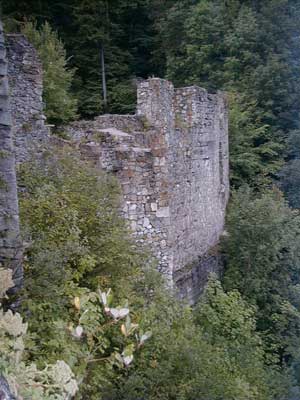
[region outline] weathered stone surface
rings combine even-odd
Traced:
[[[198,299],[201,294],[210,274],[214,273],[218,275],[222,267],[222,260],[220,256],[217,252],[214,255],[211,251],[195,259],[193,263],[186,265],[183,269],[179,270],[174,273],[174,280],[179,293],[180,298],[184,299],[190,302],[190,303],[194,303],[196,299]]]
[[[24,36],[19,34],[6,35],[8,63],[8,72],[11,95],[10,104],[10,108],[13,121],[13,133],[16,157],[17,163],[25,161],[34,147],[34,152],[40,152],[49,138],[49,129],[44,125],[45,117],[43,114],[43,107],[42,94],[43,88],[41,63],[34,48],[32,47]]]
[[[1,375],[0,376],[0,400],[17,400],[15,396],[12,393],[8,384],[7,380]]]
[[[212,247],[216,245],[223,230],[225,210],[229,192],[228,169],[228,155],[227,108],[225,95],[221,93],[210,94],[205,90],[198,87],[175,89],[170,82],[159,79],[151,79],[142,83],[138,90],[138,99],[137,114],[133,116],[104,115],[92,121],[79,121],[65,129],[75,141],[79,142],[82,153],[102,169],[116,173],[123,189],[123,214],[128,219],[138,242],[149,245],[159,261],[159,268],[167,277],[171,285],[176,285],[182,295],[193,301],[197,296],[206,279],[209,271],[217,269],[211,267],[217,265],[214,258],[209,257],[210,263],[204,256]],[[184,268],[191,264],[193,268]]]
[[[15,159],[12,136],[11,120],[11,116],[9,104],[9,96],[7,72],[7,65],[2,24],[0,23],[0,116],[0,266],[12,269],[15,286],[12,291],[17,289],[21,286],[23,277],[22,260],[22,247],[19,230],[19,216],[16,179]]]

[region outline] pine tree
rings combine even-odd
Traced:
[[[73,22],[77,32],[76,36],[69,44],[74,56],[73,63],[77,69],[75,86],[80,102],[79,107],[82,114],[90,116],[104,112],[133,112],[135,107],[135,88],[131,79],[138,75],[147,76],[148,70],[146,59],[150,57],[148,47],[151,34],[150,24],[146,12],[147,1],[143,0],[136,1],[128,0],[117,1],[95,0],[91,1],[81,0],[76,0],[73,13]],[[102,55],[104,56],[105,74],[107,86],[107,105],[104,98]],[[132,20],[133,16],[137,16],[137,20],[133,25]],[[150,34],[144,32],[145,27],[150,29]]]
[[[299,214],[290,209],[278,189],[270,190],[259,195],[248,187],[243,187],[233,195],[227,218],[228,236],[224,239],[223,246],[225,254],[225,266],[224,285],[227,290],[237,289],[250,303],[257,307],[257,325],[263,336],[271,354],[279,354],[282,364],[297,359],[300,342],[298,332],[300,327],[299,298],[298,290],[299,286],[300,252],[299,242],[300,228],[300,221]]]
[[[298,21],[300,6],[299,1],[288,2],[287,0],[266,2],[238,1],[204,0],[187,7],[176,4],[170,11],[162,28],[167,60],[167,76],[178,84],[197,84],[213,90],[222,88],[230,92],[238,92],[244,102],[242,108],[246,109],[247,104],[256,104],[252,109],[249,130],[244,130],[246,143],[253,126],[261,122],[261,127],[268,126],[268,137],[261,129],[261,135],[256,138],[248,149],[255,159],[257,151],[261,154],[265,152],[263,163],[280,166],[278,159],[283,157],[283,152],[273,151],[272,147],[275,141],[277,150],[289,134],[298,127],[300,104],[298,95],[300,87],[299,75],[300,55],[300,42],[296,39],[300,33]],[[241,149],[241,154],[247,149]],[[272,175],[276,172],[273,168]]]

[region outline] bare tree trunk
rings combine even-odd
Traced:
[[[22,258],[22,245],[20,237],[19,224],[19,215],[17,191],[15,161],[15,157],[13,147],[11,117],[9,107],[9,93],[7,73],[7,64],[3,28],[0,20],[0,266],[12,269],[15,286],[12,290],[12,293],[16,292],[22,284],[23,277]]]
[[[102,79],[103,99],[105,110],[107,106],[107,92],[106,79],[105,64],[104,49],[103,44],[101,44],[100,53],[101,51],[100,58],[101,56],[101,61]]]

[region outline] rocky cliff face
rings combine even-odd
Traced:
[[[72,145],[78,149],[81,156],[90,160],[101,169],[116,174],[119,179],[123,194],[122,212],[127,220],[136,239],[139,243],[148,245],[159,261],[159,269],[167,278],[171,286],[178,286],[181,295],[193,302],[203,287],[209,272],[217,268],[217,259],[211,250],[216,246],[223,229],[225,212],[229,190],[228,165],[228,124],[226,98],[222,93],[212,94],[196,86],[176,90],[168,80],[150,79],[141,83],[138,89],[137,115],[102,115],[91,121],[78,121],[63,129],[69,134]],[[35,53],[23,36],[10,36],[9,41],[10,80],[12,84],[12,109],[17,158],[20,162],[28,156],[28,148],[38,143],[40,147],[45,147],[50,139],[43,122],[41,94],[41,69]]]
[[[0,23],[0,263],[2,267],[12,269],[13,273],[13,278],[16,286],[15,290],[21,285],[23,276],[22,263],[22,247],[19,232],[19,217],[17,195],[15,160],[13,144],[12,124],[9,103],[9,90],[7,74],[7,64],[3,30],[1,22]]]

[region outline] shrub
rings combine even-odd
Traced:
[[[114,376],[113,367],[109,365],[109,356],[122,342],[119,329],[109,323],[107,330],[102,325],[105,321],[105,316],[101,315],[98,297],[95,293],[98,287],[112,287],[116,298],[127,309],[125,298],[131,299],[131,294],[134,283],[140,279],[141,273],[140,266],[144,264],[147,257],[139,251],[131,238],[125,222],[120,216],[119,205],[119,187],[116,179],[100,172],[86,162],[78,160],[77,156],[69,149],[60,150],[56,148],[51,150],[51,154],[45,154],[43,158],[24,165],[19,172],[20,198],[20,214],[23,238],[27,244],[25,267],[26,280],[24,289],[23,310],[30,323],[30,334],[28,342],[30,349],[29,357],[36,360],[41,367],[47,363],[60,357],[70,364],[76,374],[84,383],[82,391],[88,391],[90,386],[94,386],[93,390],[98,391],[110,375]],[[78,324],[82,325],[86,318],[85,346],[81,341],[75,341],[71,334]],[[82,320],[73,305],[74,298],[80,298],[81,308],[85,312]],[[101,359],[99,363],[87,361],[90,358]]]
[[[151,329],[153,336],[130,369],[123,372],[123,379],[119,379],[106,389],[105,399],[114,400],[137,400],[141,399],[154,400],[187,400],[202,399],[217,400],[248,399],[263,400],[276,398],[281,392],[282,377],[273,366],[265,366],[265,353],[259,336],[255,330],[254,308],[245,303],[237,291],[226,294],[218,281],[212,279],[209,283],[203,298],[195,311],[175,299],[157,284],[152,293],[152,300],[144,310],[141,326],[145,322]],[[227,328],[224,333],[222,329],[223,322]]]
[[[22,360],[26,352],[24,341],[26,338],[28,325],[23,320],[19,313],[13,314],[12,311],[4,311],[0,302],[0,374],[3,374],[4,379],[0,379],[0,393],[4,384],[8,383],[8,390],[18,399],[29,398],[33,400],[38,400],[42,398],[46,400],[50,400],[54,399],[61,400],[66,400],[75,395],[78,389],[78,385],[70,368],[64,361],[56,361],[56,363],[51,365],[46,364],[43,369],[38,369],[34,363],[29,363]],[[1,284],[0,295],[0,301],[8,289],[14,285],[11,276],[11,271],[0,269],[0,280]]]

